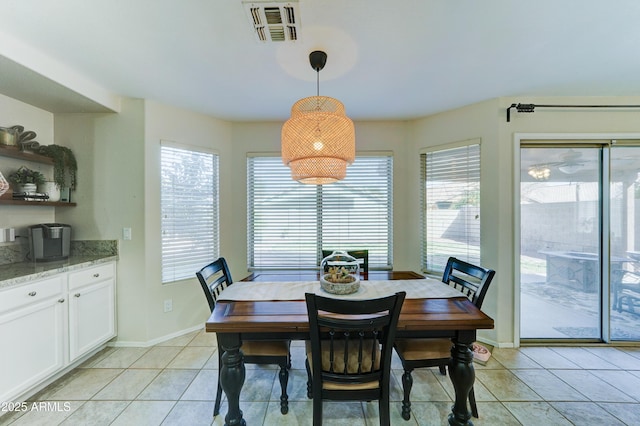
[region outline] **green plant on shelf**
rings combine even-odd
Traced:
[[[17,170],[9,175],[9,180],[16,184],[42,184],[45,180],[44,176],[41,172],[27,168],[24,165]]]
[[[77,164],[75,156],[69,148],[54,144],[39,147],[38,153],[53,160],[54,176],[53,180],[58,187],[61,188],[69,187],[70,189],[75,190],[77,182]]]

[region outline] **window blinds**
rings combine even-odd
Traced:
[[[283,165],[280,157],[248,157],[247,175],[248,264],[251,269],[282,268],[301,269],[316,268],[319,263],[322,249],[333,250],[369,249],[369,268],[392,268],[392,189],[393,163],[391,155],[375,156],[358,156],[353,164],[347,170],[347,177],[342,181],[326,185],[305,185],[292,180],[289,169]]]
[[[432,151],[421,154],[422,220],[422,265],[425,272],[443,273],[448,258],[452,256],[476,264],[480,263],[480,144],[472,144],[459,147]]]
[[[161,196],[162,258],[162,283],[195,277],[195,272],[219,257],[218,198],[218,156],[209,152],[196,151],[163,144],[161,148]]]

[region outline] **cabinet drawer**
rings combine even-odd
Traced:
[[[26,284],[0,292],[0,312],[12,310],[34,302],[57,296],[61,296],[64,292],[64,275],[62,275]]]
[[[114,277],[114,263],[108,263],[106,264],[92,267],[75,272],[69,273],[69,290],[82,286],[112,278]]]

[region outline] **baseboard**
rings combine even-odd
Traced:
[[[192,332],[202,330],[204,325],[198,325],[190,328],[179,331],[147,341],[131,341],[117,340],[109,343],[109,346],[118,347],[150,347],[166,341]]]
[[[504,342],[500,343],[495,341],[491,339],[481,338],[477,338],[477,341],[481,343],[485,343],[494,347],[495,348],[513,348],[516,346],[511,342]]]

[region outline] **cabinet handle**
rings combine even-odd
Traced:
[[[74,293],[74,297],[78,298],[82,295],[80,293],[76,293],[75,295]]]
[[[93,273],[93,277],[97,278],[98,277],[101,275],[99,273],[95,273],[94,275]]]
[[[33,292],[29,292],[28,295],[32,297],[35,296],[36,296],[37,292],[36,294],[36,291],[31,291]]]
[[[60,303],[64,303],[65,299],[63,298],[62,298],[57,301]]]

